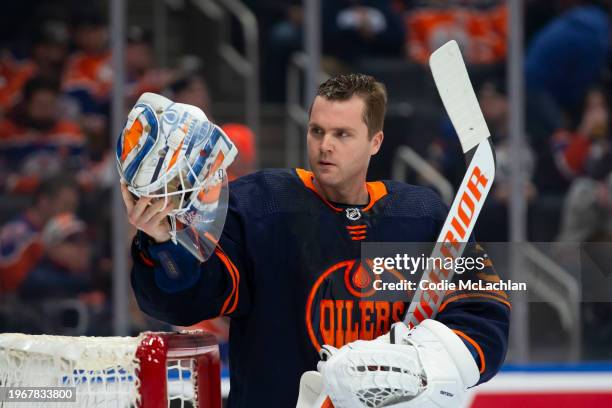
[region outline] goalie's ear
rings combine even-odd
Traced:
[[[374,155],[378,153],[382,144],[384,138],[384,134],[382,130],[377,132],[370,138],[370,155]]]

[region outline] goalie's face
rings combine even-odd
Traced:
[[[344,190],[349,189],[353,186],[361,186],[365,181],[367,170],[371,156],[378,152],[383,136],[381,131],[370,137],[363,115],[365,104],[361,97],[354,95],[350,99],[341,101],[327,99],[321,96],[316,97],[312,106],[308,128],[307,143],[308,147],[309,163],[317,181],[324,188],[331,188],[337,190]]]

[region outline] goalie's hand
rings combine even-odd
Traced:
[[[417,327],[409,331],[403,323],[396,323],[389,333],[372,341],[356,341],[338,349],[324,345],[321,351],[322,360],[317,367],[322,376],[323,391],[331,400],[335,408],[382,407],[395,407],[399,408],[452,407],[460,406],[464,399],[466,388],[475,385],[479,378],[479,370],[470,352],[457,335],[442,323],[432,320],[426,320]]]
[[[123,200],[126,207],[128,220],[131,225],[140,230],[152,238],[155,242],[160,243],[168,241],[171,237],[170,233],[171,229],[167,217],[173,208],[168,200],[165,206],[166,201],[162,199],[158,199],[154,201],[149,197],[136,198],[128,189],[125,183],[121,181],[121,191]]]

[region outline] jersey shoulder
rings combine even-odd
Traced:
[[[242,213],[247,213],[253,216],[264,216],[282,212],[291,212],[303,210],[313,196],[304,186],[297,175],[295,169],[265,169],[239,178],[230,183],[229,187],[230,195],[230,207]]]
[[[392,216],[413,217],[427,217],[439,220],[444,220],[448,212],[448,208],[442,201],[439,195],[435,191],[428,187],[415,185],[389,180],[383,181],[387,189],[388,194],[381,209],[384,215]]]

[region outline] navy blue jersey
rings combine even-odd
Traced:
[[[297,399],[300,375],[305,371],[315,369],[321,344],[331,344],[338,347],[356,339],[372,339],[386,332],[393,322],[401,320],[410,300],[405,292],[383,298],[371,289],[374,276],[371,270],[361,265],[361,242],[435,242],[446,217],[447,209],[431,189],[389,181],[367,183],[370,203],[360,208],[343,208],[327,201],[317,193],[312,181],[312,172],[297,170],[267,170],[243,177],[230,184],[229,210],[223,233],[214,256],[202,264],[180,246],[172,243],[154,244],[142,232],[136,236],[133,247],[132,283],[140,308],[151,316],[176,325],[191,325],[203,320],[222,315],[231,317],[230,338],[230,407],[272,406],[277,407],[294,407]],[[481,371],[480,383],[490,379],[499,369],[506,353],[510,305],[504,292],[477,292],[455,291],[447,295],[437,319],[455,331],[470,349]],[[482,277],[487,280],[495,280],[495,273],[489,264]]]

